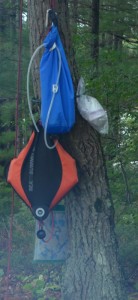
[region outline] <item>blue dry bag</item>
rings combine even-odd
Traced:
[[[51,133],[56,134],[64,133],[69,131],[73,125],[75,121],[74,94],[73,83],[63,47],[60,38],[57,27],[53,25],[50,31],[45,39],[43,43],[45,47],[45,51],[42,57],[40,64],[40,73],[41,95],[41,121],[44,128],[47,133]]]

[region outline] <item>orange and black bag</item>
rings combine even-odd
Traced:
[[[35,218],[41,221],[42,220],[46,219],[50,211],[69,191],[78,181],[76,165],[75,161],[63,148],[58,141],[57,145],[52,150],[47,148],[44,141],[44,132],[43,128],[39,124],[39,132],[33,131],[27,145],[25,147],[20,153],[17,158],[14,158],[11,162],[7,174],[7,182],[11,184],[11,185],[20,197],[27,205],[31,210]],[[48,136],[48,143],[52,146],[52,140]]]

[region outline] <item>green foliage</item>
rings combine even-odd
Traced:
[[[2,270],[0,267],[0,276],[1,278],[4,274],[3,268]]]
[[[138,298],[138,293],[132,293],[134,294],[130,294],[132,295],[128,297],[128,300],[137,300]]]
[[[23,286],[23,290],[24,292],[28,291],[32,291],[32,294],[35,299],[45,299],[45,297],[48,297],[49,300],[55,299],[59,299],[57,297],[53,297],[52,294],[54,295],[55,292],[60,292],[60,290],[59,285],[55,285],[53,281],[53,283],[46,283],[45,280],[44,275],[42,274],[38,276],[40,277],[36,277],[30,276],[26,277],[26,280],[22,280],[24,281]],[[53,280],[54,281],[55,277]]]
[[[54,281],[56,277],[58,274],[56,269],[54,269],[55,278],[51,278],[51,275],[52,269],[50,266],[46,268],[45,272],[44,269],[44,265],[42,271],[38,266],[36,269],[34,275],[31,271],[31,275],[27,275],[24,271],[20,272],[20,274],[12,274],[11,278],[10,285],[14,294],[14,297],[21,295],[25,298],[27,296],[28,296],[30,300],[43,300],[47,299],[60,300],[61,298],[61,294],[60,290],[59,283],[55,286]],[[1,277],[0,282],[0,291],[2,286],[4,289],[4,280],[3,282],[4,277]],[[38,275],[38,270],[39,272],[40,275]],[[18,285],[18,289],[17,291],[17,287]]]
[[[118,238],[119,245],[119,249],[121,261],[126,271],[127,276],[128,276],[127,271],[129,270],[130,274],[132,272],[131,271],[135,270],[135,266],[137,265],[138,257],[137,249],[138,247],[137,233],[138,223],[138,208],[135,203],[133,205],[128,207],[129,208],[125,208],[125,211],[120,212],[120,214],[116,222],[116,230]]]

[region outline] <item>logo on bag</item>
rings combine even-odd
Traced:
[[[28,185],[29,192],[33,192],[34,183],[33,182],[34,168],[34,160],[35,146],[32,150],[31,157],[30,155],[29,168],[29,179],[28,184],[29,186]]]

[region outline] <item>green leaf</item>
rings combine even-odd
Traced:
[[[1,278],[4,274],[3,268],[2,270],[0,267],[0,276]]]

